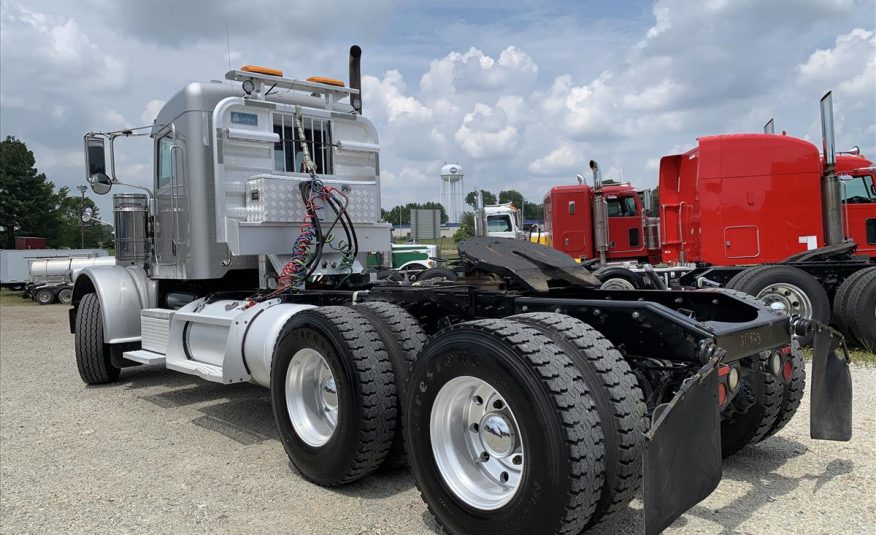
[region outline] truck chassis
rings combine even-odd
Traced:
[[[142,310],[143,341],[111,346],[102,344],[100,301],[87,285],[78,283],[71,316],[80,373],[87,383],[111,383],[125,366],[163,363],[169,368],[223,383],[250,381],[269,387],[279,434],[290,459],[307,479],[328,487],[356,480],[384,465],[409,462],[423,496],[440,523],[453,533],[581,530],[622,509],[644,482],[647,533],[657,533],[714,490],[721,478],[721,458],[771,435],[789,420],[802,397],[802,361],[792,336],[817,328],[812,423],[824,439],[848,440],[850,434],[851,384],[846,360],[836,355],[840,338],[828,328],[778,315],[748,299],[720,290],[600,290],[596,279],[566,255],[532,243],[500,238],[475,238],[459,245],[465,273],[457,282],[435,279],[417,283],[382,281],[343,290],[326,283],[314,289],[289,290],[262,300],[257,292],[227,291],[198,296],[179,308]]]

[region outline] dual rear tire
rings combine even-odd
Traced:
[[[402,466],[405,461],[404,444],[399,430],[401,413],[398,394],[404,394],[410,368],[426,340],[426,336],[414,318],[400,307],[387,303],[366,303],[353,307],[330,306],[311,309],[296,314],[284,326],[274,350],[271,377],[271,398],[277,428],[289,458],[306,479],[323,486],[337,486],[357,480],[384,466]]]
[[[645,421],[643,395],[627,363],[608,341],[583,322],[562,314],[534,313],[500,319],[469,321],[442,330],[425,346],[412,371],[405,405],[404,430],[412,470],[423,498],[441,525],[450,533],[575,533],[598,522],[625,506],[639,487]]]
[[[856,339],[865,350],[876,353],[876,266],[857,271],[847,278],[838,288],[834,298],[834,312],[841,327],[849,337]]]

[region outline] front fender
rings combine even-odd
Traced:
[[[140,323],[140,311],[144,308],[153,308],[157,300],[157,288],[155,282],[148,279],[143,269],[138,267],[106,266],[88,266],[81,271],[75,282],[73,300],[73,307],[70,314],[71,332],[75,332],[75,317],[79,302],[86,293],[95,292],[98,296],[101,305],[103,326],[104,342],[110,344],[137,342],[141,340]]]

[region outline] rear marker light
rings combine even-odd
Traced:
[[[783,376],[786,383],[790,382],[793,370],[793,366],[791,361],[792,360],[788,359],[783,362]]]
[[[779,377],[782,371],[782,360],[779,352],[774,352],[770,359],[770,366],[774,375]]]

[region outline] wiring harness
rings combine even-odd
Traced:
[[[299,141],[304,158],[303,165],[311,180],[302,183],[299,187],[305,212],[300,231],[291,248],[291,258],[283,267],[278,277],[278,288],[267,294],[250,299],[250,306],[256,302],[274,297],[283,292],[302,285],[309,279],[319,265],[326,246],[340,254],[340,260],[331,266],[350,275],[358,252],[358,241],[348,209],[349,196],[337,188],[325,185],[316,172],[316,166],[311,158],[301,119],[301,109],[296,108],[295,118]],[[334,220],[325,232],[318,212],[327,206],[334,214]],[[334,232],[339,225],[343,231],[344,238],[336,239]]]

